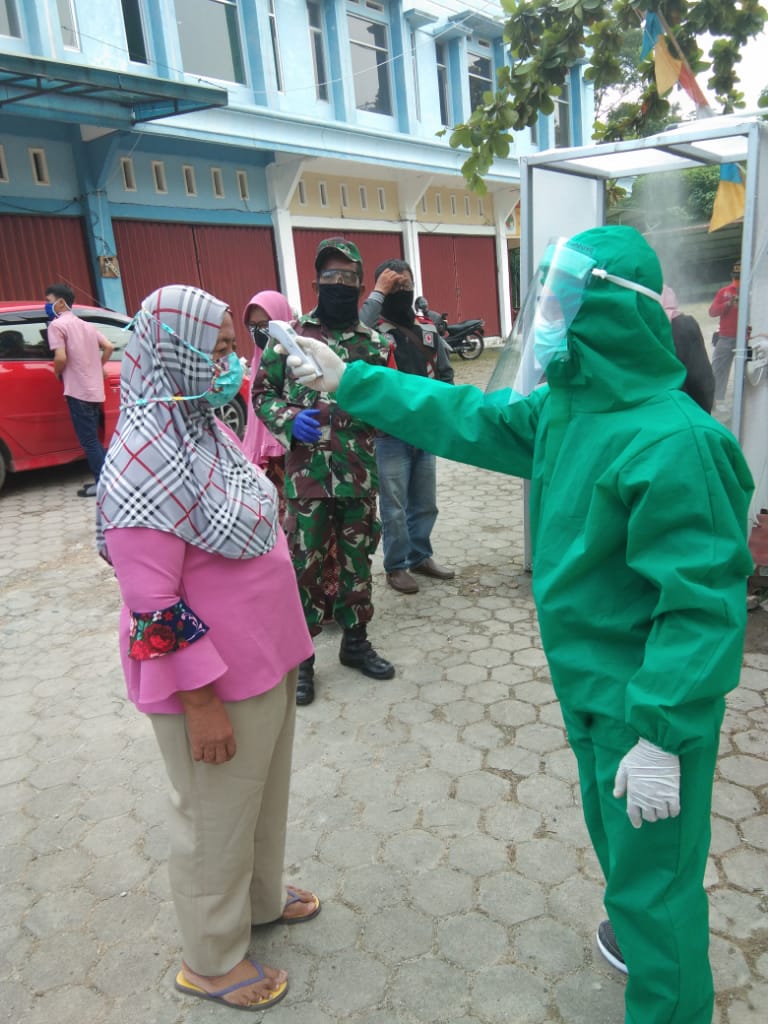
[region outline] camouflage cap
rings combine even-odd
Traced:
[[[352,242],[341,237],[333,237],[321,241],[318,247],[315,260],[315,270],[319,271],[328,257],[337,254],[357,264],[360,276],[362,279],[363,268],[360,253],[356,245]]]

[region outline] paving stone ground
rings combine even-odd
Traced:
[[[522,557],[521,483],[516,480],[440,461],[436,557],[457,569],[454,582],[423,581],[419,595],[401,596],[386,586],[379,556],[376,563],[373,641],[398,666],[395,680],[375,684],[338,665],[338,631],[329,628],[317,642],[318,700],[299,711],[286,877],[323,895],[324,911],[313,923],[297,927],[271,926],[254,933],[253,955],[290,971],[291,989],[284,1003],[252,1019],[285,1024],[622,1024],[624,980],[597,954],[593,936],[602,914],[600,874],[582,822],[575,769],[549,679]],[[2,671],[0,683],[0,1020],[40,1024],[193,1024],[231,1018],[230,1011],[179,995],[171,988],[179,951],[165,868],[164,776],[148,723],[125,699],[116,641],[118,591],[110,569],[93,552],[93,504],[74,495],[87,476],[83,464],[13,477],[0,499],[0,620]],[[741,686],[729,698],[714,798],[712,850],[707,875],[712,911],[712,956],[717,989],[716,1024],[758,1024],[768,1004],[768,650],[758,641],[745,654]],[[456,362],[457,380],[484,384],[496,355],[488,352],[474,364]]]

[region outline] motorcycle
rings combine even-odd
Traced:
[[[484,350],[484,319],[473,319],[454,324],[448,324],[446,313],[438,313],[428,308],[428,303],[424,297],[419,297],[415,303],[416,309],[435,323],[438,332],[452,352],[457,353],[461,359],[473,360],[479,357]]]

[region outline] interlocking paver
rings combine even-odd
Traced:
[[[290,996],[264,1017],[277,1024],[621,1024],[624,980],[602,961],[594,946],[594,928],[603,915],[601,875],[581,818],[576,770],[548,675],[523,559],[521,482],[440,460],[437,480],[441,513],[434,535],[436,559],[458,570],[451,582],[419,578],[420,594],[405,597],[386,587],[379,554],[375,562],[374,644],[398,666],[396,679],[376,684],[338,665],[339,630],[329,626],[317,641],[318,700],[299,710],[285,871],[290,879],[319,890],[325,905],[318,921],[299,928],[272,926],[254,930],[253,955],[290,969]],[[149,724],[126,701],[115,637],[120,596],[110,569],[93,552],[93,505],[74,495],[86,475],[82,464],[13,478],[0,498],[0,530],[14,541],[0,561],[0,624],[3,662],[0,683],[0,885],[0,981],[3,1019],[33,1024],[206,1024],[227,1017],[222,1009],[179,996],[171,987],[179,953],[167,879],[164,775]],[[768,937],[764,904],[768,862],[768,650],[747,649],[741,687],[728,700],[713,803],[712,846],[705,880],[711,896],[712,958],[718,990],[714,1024],[756,1024],[768,1003]],[[457,379],[484,383],[495,359],[490,351],[474,364],[456,363]]]

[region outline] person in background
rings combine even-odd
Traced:
[[[715,403],[724,403],[729,376],[735,352],[738,318],[738,307],[740,283],[740,261],[733,265],[731,282],[717,292],[709,308],[709,316],[719,317],[719,326],[712,361],[712,367],[715,383]]]
[[[544,651],[578,768],[585,819],[606,883],[604,899],[609,918],[597,928],[598,948],[613,965],[626,972],[626,1021],[635,1024],[703,1024],[712,1020],[714,993],[709,957],[708,899],[703,882],[710,840],[711,797],[725,694],[739,684],[746,619],[745,586],[753,565],[746,542],[747,513],[753,482],[735,437],[680,390],[685,372],[674,352],[670,325],[661,304],[662,273],[658,258],[640,233],[626,225],[591,229],[549,247],[511,336],[512,349],[499,368],[512,371],[508,385],[484,394],[471,386],[455,387],[362,364],[345,365],[327,348],[307,339],[302,343],[321,371],[291,355],[289,362],[301,382],[335,392],[340,407],[415,445],[457,461],[529,479],[533,585]]]
[[[383,560],[388,585],[405,595],[417,593],[420,587],[411,572],[441,580],[449,580],[455,576],[455,571],[434,561],[431,534],[437,518],[436,458],[433,454],[414,447],[393,436],[377,433],[376,452],[379,482],[379,503],[382,525]],[[433,322],[420,314],[413,314],[414,286],[412,268],[404,261],[393,257],[376,267],[374,288],[363,305],[360,316],[362,322],[384,334],[390,341],[397,369],[403,372],[453,383],[454,375],[449,356]]]
[[[243,321],[253,339],[255,347],[250,372],[251,381],[255,380],[265,347],[269,339],[268,324],[270,320],[293,321],[294,314],[286,298],[280,292],[265,290],[253,295],[244,309]],[[281,443],[271,434],[255,412],[251,403],[247,411],[246,431],[243,438],[243,449],[251,460],[262,468],[277,488],[279,496],[283,501],[285,468],[284,463],[285,449]]]
[[[335,542],[340,584],[333,604],[333,618],[343,631],[339,654],[341,663],[377,680],[391,679],[396,668],[375,651],[366,633],[373,615],[371,563],[382,530],[377,517],[377,484],[374,430],[362,420],[350,417],[338,407],[334,396],[301,386],[287,370],[285,358],[269,343],[252,387],[254,408],[267,427],[286,447],[286,514],[283,525],[287,534],[307,625],[312,636],[319,635],[326,614],[323,571],[327,551]],[[384,337],[359,322],[358,304],[363,287],[363,266],[358,248],[343,238],[329,238],[319,244],[315,260],[317,307],[293,325],[300,335],[315,338],[345,361],[385,366],[390,346]],[[300,665],[296,703],[309,705],[314,699],[314,653]]]
[[[197,288],[169,284],[148,296],[135,318],[121,368],[121,412],[97,487],[97,541],[100,554],[113,566],[123,601],[118,633],[129,699],[150,718],[169,782],[170,884],[182,940],[182,962],[174,984],[180,992],[238,1009],[262,1010],[281,1000],[287,989],[287,972],[263,966],[247,956],[253,924],[306,922],[320,912],[320,899],[305,890],[289,887],[286,901],[282,880],[295,710],[296,665],[312,651],[286,542],[278,523],[275,486],[246,457],[233,434],[220,424],[213,411],[238,393],[243,368],[234,354],[234,323],[225,303]]]
[[[95,479],[94,483],[86,485],[76,492],[82,497],[95,497],[97,484],[106,452],[99,438],[101,408],[105,398],[103,367],[113,353],[113,344],[91,324],[72,313],[75,297],[73,290],[67,284],[59,283],[47,286],[45,294],[46,312],[50,319],[47,331],[48,344],[54,355],[54,373],[63,381],[64,393],[75,432]]]
[[[714,376],[700,327],[694,317],[680,312],[676,295],[671,287],[664,285],[662,292],[663,305],[671,324],[672,336],[676,354],[687,370],[682,390],[693,398],[709,414],[713,408],[715,385]]]

